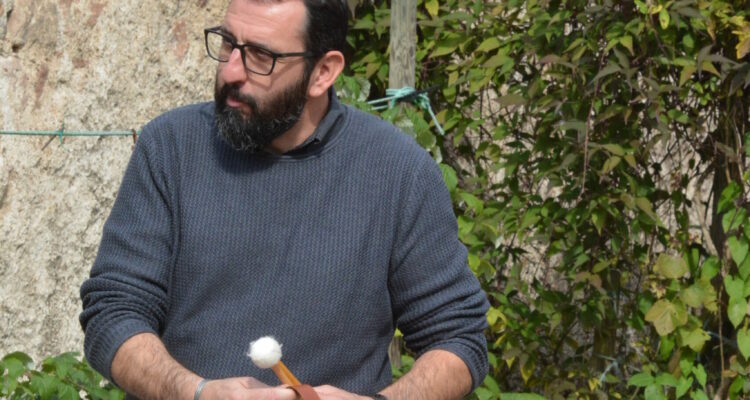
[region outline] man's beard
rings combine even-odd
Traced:
[[[233,148],[239,151],[255,152],[265,149],[272,141],[292,128],[299,120],[307,99],[307,89],[310,73],[306,70],[302,78],[280,93],[259,104],[255,98],[249,95],[241,94],[238,86],[227,84],[219,86],[218,75],[215,86],[216,122],[219,135]],[[240,109],[230,107],[225,103],[229,96],[247,105],[251,111],[249,115],[244,115]]]

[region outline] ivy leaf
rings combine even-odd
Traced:
[[[694,308],[698,308],[705,305],[708,310],[716,306],[716,293],[710,282],[705,280],[700,280],[679,293],[682,301],[689,306]]]
[[[720,267],[718,257],[712,256],[706,259],[702,267],[701,274],[701,280],[709,281],[718,274]]]
[[[483,201],[472,194],[467,192],[461,192],[459,195],[464,201],[469,209],[473,210],[476,214],[480,214],[484,207]]]
[[[733,236],[728,239],[728,244],[731,256],[737,265],[741,265],[747,256],[749,247],[747,240],[740,240],[736,237]]]
[[[628,381],[627,384],[629,386],[641,387],[645,387],[652,384],[654,381],[654,379],[649,372],[642,372],[632,376]]]
[[[744,298],[744,281],[740,278],[736,278],[728,274],[724,279],[725,290],[730,297],[730,299],[735,298]]]
[[[717,208],[717,212],[722,213],[728,210],[732,206],[739,196],[741,194],[742,190],[738,183],[733,181],[726,186],[722,191],[718,204]]]
[[[725,233],[727,233],[732,230],[739,228],[744,220],[747,214],[745,208],[736,208],[726,213],[722,218],[722,226]]]
[[[738,347],[743,356],[746,360],[750,358],[750,332],[748,332],[747,327],[737,331],[737,341]]]
[[[745,378],[742,376],[737,376],[729,387],[728,394],[730,399],[737,398],[737,396],[742,390],[745,384]]]
[[[666,398],[660,386],[655,385],[657,384],[653,384],[646,387],[644,391],[644,400],[665,400]]]
[[[676,389],[675,397],[678,398],[682,397],[689,390],[692,385],[693,381],[693,378],[691,377],[687,379],[684,376],[679,379]]]
[[[692,370],[693,374],[696,378],[702,387],[705,388],[706,383],[707,375],[704,368],[701,364],[697,364],[699,365],[694,366]]]
[[[680,304],[676,304],[666,300],[659,300],[653,305],[645,316],[645,320],[652,323],[660,336],[665,336],[672,332],[678,327],[684,325],[687,321],[688,317],[685,308]]]
[[[736,298],[738,297],[730,298],[729,304],[727,310],[728,317],[735,328],[739,326],[743,322],[744,318],[747,313],[747,309],[748,305],[744,297]]]
[[[439,166],[441,170],[443,178],[450,192],[454,192],[457,187],[458,180],[456,172],[453,168],[446,164],[440,162]]]
[[[696,352],[700,352],[705,344],[710,338],[710,337],[702,328],[698,328],[694,330],[687,333],[683,338],[683,344],[689,346],[692,350]]]
[[[739,264],[738,271],[740,275],[743,279],[747,279],[750,274],[750,257],[747,257],[740,266]]]
[[[664,253],[662,253],[657,260],[654,269],[655,272],[663,277],[670,279],[677,279],[683,277],[689,270],[683,258],[674,257]]]
[[[425,6],[428,12],[432,17],[436,17],[438,13],[439,9],[439,5],[437,0],[428,0],[425,2]]]

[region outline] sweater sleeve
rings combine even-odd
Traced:
[[[170,265],[174,242],[174,222],[169,183],[163,171],[164,159],[158,147],[157,138],[148,125],[139,138],[128,165],[112,210],[104,226],[102,238],[97,255],[88,280],[83,283],[80,293],[83,305],[80,321],[85,333],[84,344],[85,355],[90,364],[107,378],[112,380],[110,368],[116,351],[125,340],[139,333],[160,331],[167,309],[167,293]]]
[[[487,344],[483,331],[487,327],[486,314],[489,306],[485,294],[467,264],[467,249],[458,239],[456,218],[453,211],[449,193],[443,181],[441,171],[426,153],[419,167],[412,176],[399,215],[395,245],[392,254],[390,283],[391,297],[397,325],[402,332],[407,346],[420,355],[428,350],[441,349],[454,353],[464,361],[470,370],[474,388],[481,384],[488,370]]]

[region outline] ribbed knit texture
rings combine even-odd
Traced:
[[[99,371],[110,379],[110,366],[117,348],[131,336],[147,331],[158,334],[175,360],[205,378],[253,376],[271,385],[280,383],[270,370],[258,370],[246,356],[250,341],[269,334],[282,342],[283,361],[300,380],[313,385],[330,384],[360,394],[375,393],[393,380],[386,350],[396,326],[403,332],[408,347],[419,353],[438,348],[454,352],[468,364],[476,388],[482,381],[488,369],[486,344],[483,333],[487,300],[466,264],[466,249],[457,239],[457,227],[449,195],[435,162],[412,139],[381,120],[338,103],[334,95],[330,111],[319,129],[329,129],[322,144],[298,156],[250,155],[233,151],[215,134],[213,102],[175,109],[150,122],[143,130],[126,171],[118,196],[107,222],[91,276],[81,287],[86,358]]]

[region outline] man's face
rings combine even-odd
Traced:
[[[235,149],[243,151],[255,151],[266,148],[272,141],[294,127],[299,120],[307,100],[307,92],[310,74],[302,58],[278,59],[271,75],[264,76],[245,71],[239,51],[234,51],[228,62],[218,64],[215,84],[216,118],[219,135]],[[234,0],[229,4],[223,27],[239,43],[252,43],[278,53],[304,51],[302,35],[306,17],[305,5],[300,1],[288,1],[276,3],[257,2],[253,0]]]

